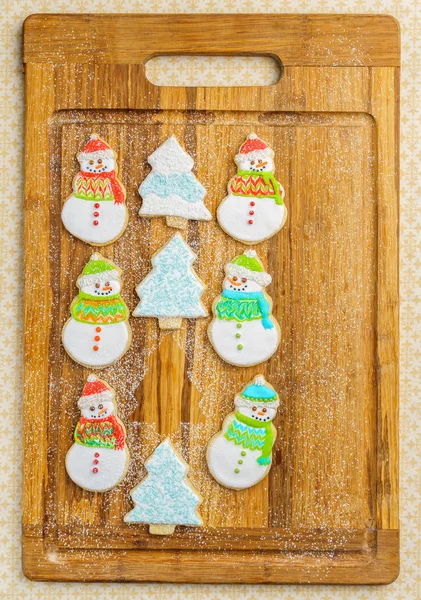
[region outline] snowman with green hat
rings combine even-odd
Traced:
[[[213,305],[214,318],[209,326],[208,333],[209,338],[215,350],[219,356],[229,363],[238,366],[252,366],[268,360],[277,349],[280,339],[280,332],[278,323],[272,315],[272,300],[264,291],[265,287],[271,283],[272,278],[265,270],[254,250],[247,250],[225,266],[226,276],[223,283],[223,292],[215,301]]]
[[[78,363],[92,367],[104,367],[110,365],[121,357],[129,347],[131,339],[131,330],[128,321],[129,312],[127,307],[120,295],[121,287],[121,270],[111,261],[105,258],[98,253],[94,253],[77,280],[77,284],[80,290],[78,295],[73,301],[70,308],[71,317],[64,326],[62,336],[63,344],[68,354]]]
[[[269,472],[272,461],[272,450],[276,437],[276,430],[272,422],[275,417],[279,403],[278,395],[272,386],[266,382],[263,375],[258,375],[235,398],[235,412],[230,413],[225,419],[221,430],[209,442],[207,452],[207,462],[211,474],[220,484],[226,487],[239,490],[251,487],[263,479]]]

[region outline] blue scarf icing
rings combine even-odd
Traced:
[[[269,316],[270,312],[270,305],[268,301],[267,301],[263,292],[250,292],[246,293],[233,290],[224,289],[222,293],[223,297],[239,302],[250,299],[256,299],[261,313],[262,313],[262,324],[265,329],[272,329],[274,325]]]

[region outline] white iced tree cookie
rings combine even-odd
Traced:
[[[222,229],[232,237],[247,244],[255,244],[271,237],[281,229],[287,219],[287,212],[284,202],[284,189],[274,176],[274,167],[273,150],[252,132],[241,147],[235,158],[238,169],[236,176],[229,181],[228,188],[228,194],[218,207],[217,218]]]
[[[177,329],[181,327],[182,318],[195,318],[207,316],[207,312],[200,299],[205,286],[195,273],[191,267],[196,257],[179,232],[172,237],[168,243],[155,253],[152,259],[153,269],[136,288],[137,293],[141,299],[138,305],[133,312],[133,316],[140,317],[158,317],[160,329]]]
[[[147,460],[145,464],[148,474],[131,492],[135,507],[123,518],[126,523],[148,523],[150,534],[165,535],[172,535],[177,525],[196,526],[202,525],[202,520],[196,511],[202,500],[200,495],[193,487],[187,478],[188,465],[167,438],[161,443]]]
[[[267,475],[270,469],[272,461],[272,450],[276,437],[276,430],[272,423],[276,415],[279,402],[278,396],[272,386],[267,383],[262,375],[258,375],[235,398],[235,404],[236,410],[228,415],[223,422],[222,429],[210,440],[207,450],[207,463],[212,476],[223,486],[237,490],[248,488],[255,485]]]
[[[183,229],[187,227],[188,220],[211,220],[211,214],[202,201],[206,194],[206,190],[191,171],[194,164],[193,160],[180,145],[175,136],[171,136],[148,157],[148,161],[152,167],[152,171],[139,187],[139,193],[143,200],[139,215],[147,217],[160,216],[165,216],[169,226]]]
[[[126,351],[129,347],[131,342],[131,329],[128,322],[129,312],[127,307],[120,295],[121,287],[121,269],[98,253],[94,253],[77,280],[77,284],[80,290],[78,295],[73,301],[70,308],[71,317],[64,326],[62,336],[63,345],[67,352],[76,362],[89,367],[105,367],[117,361]]]
[[[73,193],[65,202],[62,211],[62,221],[65,227],[71,234],[80,239],[91,244],[100,246],[110,244],[121,236],[126,228],[128,220],[128,213],[125,203],[125,188],[117,177],[117,156],[107,143],[94,134],[92,134],[89,141],[77,157],[80,164],[80,171],[73,181]]]
[[[254,250],[248,250],[235,258],[225,266],[226,276],[223,283],[223,293],[214,301],[213,308],[214,317],[208,328],[209,339],[218,355],[228,363],[238,366],[252,366],[268,360],[277,349],[280,339],[280,332],[278,323],[272,315],[272,299],[265,293],[264,288],[271,283],[271,277],[264,269]]]
[[[77,485],[87,490],[97,492],[104,492],[116,486],[124,477],[127,471],[129,460],[129,454],[126,444],[126,433],[124,425],[117,416],[117,409],[114,390],[104,381],[99,379],[94,375],[89,375],[78,403],[81,415],[74,432],[74,443],[66,455],[66,469],[69,476]]]

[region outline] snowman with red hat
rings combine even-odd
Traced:
[[[122,183],[117,179],[117,169],[116,154],[105,141],[101,140],[97,135],[92,134],[88,142],[77,157],[80,164],[80,170],[73,182],[73,193],[66,201],[62,210],[62,221],[67,230],[76,237],[94,245],[106,245],[116,240],[123,234],[128,222],[128,214],[125,202],[125,189]]]
[[[232,237],[247,244],[255,244],[269,238],[279,231],[285,223],[287,212],[284,202],[284,189],[274,176],[274,154],[272,149],[254,133],[251,133],[241,147],[235,158],[238,169],[236,176],[229,181],[228,188],[228,195],[219,206],[217,213],[217,218],[222,229]]]
[[[68,452],[66,458],[66,469],[69,476],[78,486],[90,491],[106,491],[117,485],[125,476],[129,460],[129,453],[125,442],[126,436],[125,427],[116,414],[115,392],[106,382],[99,379],[94,375],[89,375],[78,403],[81,415],[74,432],[74,443]]]

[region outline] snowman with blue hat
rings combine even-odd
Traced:
[[[276,430],[272,422],[276,415],[279,404],[278,395],[272,386],[266,382],[263,375],[257,375],[242,391],[235,399],[236,410],[228,415],[225,419],[221,430],[209,442],[207,452],[207,463],[212,476],[223,486],[237,490],[245,489],[253,486],[263,479],[269,472],[272,462],[272,450],[276,437]]]

